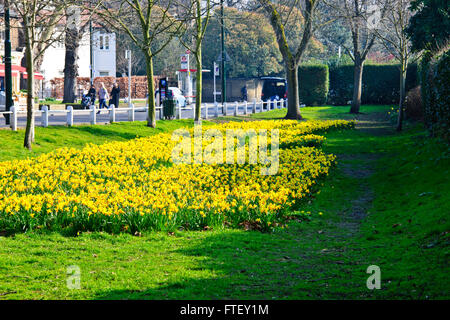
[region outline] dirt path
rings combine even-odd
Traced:
[[[355,193],[356,197],[351,200],[350,210],[345,210],[343,214],[344,221],[342,227],[347,227],[352,234],[358,230],[361,222],[367,215],[367,211],[371,207],[374,196],[373,192],[368,181],[375,171],[375,166],[377,161],[381,156],[381,154],[375,154],[359,153],[347,154],[337,154],[337,158],[341,163],[341,169],[344,174],[349,177],[357,180],[359,183],[357,190]],[[385,114],[372,113],[374,114],[360,115],[355,129],[373,136],[390,135],[395,131],[387,120]]]

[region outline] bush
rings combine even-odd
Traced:
[[[405,114],[406,118],[413,120],[422,120],[423,118],[423,107],[421,93],[421,88],[422,87],[418,86],[409,91],[406,96],[405,105]]]
[[[311,106],[324,105],[327,101],[328,92],[329,88],[329,70],[327,65],[304,65],[299,67],[298,73],[299,83],[299,90],[300,102]]]
[[[370,65],[365,65],[363,71],[362,95],[361,99],[363,104],[394,104],[398,103],[399,97],[399,83],[400,73],[398,65],[374,64]],[[353,99],[354,65],[341,65],[332,67],[331,66],[329,75],[330,81],[330,86],[328,102],[334,105],[345,105]],[[418,85],[417,74],[417,65],[411,63],[408,68],[406,83],[406,91],[410,90]]]
[[[450,97],[450,51],[446,47],[446,51],[435,55],[430,52],[426,52],[423,57],[421,64],[421,90],[424,108],[424,119],[427,127],[432,135],[442,137],[447,140],[450,140],[450,109],[449,105]]]

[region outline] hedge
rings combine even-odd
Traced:
[[[362,96],[362,104],[397,104],[399,97],[399,82],[400,72],[397,65],[368,65],[364,65],[363,73]],[[330,68],[329,76],[330,86],[328,98],[328,103],[334,105],[345,105],[352,100],[353,94],[354,65],[342,65]],[[406,83],[406,89],[407,91],[418,85],[417,65],[413,64],[408,67]]]
[[[450,50],[434,55],[429,52],[425,53],[422,60],[420,68],[420,76],[425,124],[432,135],[442,137],[450,141],[450,108],[449,104],[450,98]]]
[[[300,102],[309,106],[313,106],[322,105],[326,104],[327,100],[328,93],[329,87],[329,70],[327,65],[303,65],[298,68],[299,90]]]

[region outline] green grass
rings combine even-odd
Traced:
[[[181,127],[192,127],[194,123],[193,120],[184,119],[182,120],[163,120],[157,121],[157,128],[146,127],[145,122],[125,122],[103,125],[82,125],[70,127],[63,126],[37,127],[35,133],[36,139],[31,152],[23,148],[23,142],[25,131],[26,130],[22,129],[16,132],[9,130],[0,130],[0,161],[4,161],[16,159],[21,159],[47,153],[57,148],[66,147],[81,148],[89,143],[96,144],[101,144],[112,141],[122,141],[149,136],[165,132],[169,132]]]
[[[325,106],[321,107],[305,107],[300,109],[300,112],[303,118],[311,120],[343,119],[348,120],[357,119],[361,116],[359,115],[350,114],[349,112],[350,106]],[[271,119],[282,118],[286,116],[287,110],[285,109],[278,109],[268,112],[258,113],[250,115],[250,117],[258,119]],[[360,111],[363,114],[379,112],[386,112],[390,110],[391,106],[381,105],[362,105]]]
[[[373,125],[374,130],[360,130],[333,132],[327,135],[324,152],[338,154],[338,165],[327,179],[323,180],[320,191],[307,200],[300,210],[323,213],[322,217],[314,213],[312,220],[293,220],[287,229],[279,229],[272,233],[238,230],[212,230],[201,232],[147,233],[139,237],[125,234],[85,233],[77,237],[65,237],[57,233],[41,234],[18,234],[12,237],[0,237],[0,299],[289,299],[449,299],[450,285],[447,277],[449,256],[448,247],[450,188],[448,177],[450,152],[448,146],[434,139],[427,138],[421,126],[409,125],[401,135],[389,128],[376,129],[381,125]],[[325,108],[302,108],[303,115],[309,119],[347,117],[347,109],[330,110]],[[81,290],[69,290],[66,286],[66,268],[71,265],[78,265],[81,270]],[[381,268],[381,290],[366,289],[367,267],[374,264]],[[387,117],[370,111],[385,112],[388,107],[365,107],[362,111],[370,114],[359,116],[360,120]],[[276,110],[263,116],[276,117],[280,111]],[[121,134],[129,133],[125,127]]]

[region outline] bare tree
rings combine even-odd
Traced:
[[[182,14],[182,21],[184,21],[184,27],[182,31],[183,33],[180,37],[181,43],[194,55],[196,62],[196,90],[195,113],[195,121],[200,121],[202,96],[202,44],[211,14],[212,5],[211,0],[201,1],[203,0],[192,0],[188,2],[187,6],[180,2],[179,6],[185,7]]]
[[[386,14],[374,30],[375,30],[377,36],[385,47],[396,59],[400,65],[399,110],[397,125],[397,131],[401,131],[404,115],[404,105],[406,93],[405,87],[408,64],[410,60],[413,56],[411,50],[410,42],[404,30],[408,27],[410,18],[413,16],[414,12],[410,8],[410,0],[387,0],[386,4],[385,2],[380,5],[386,5]]]
[[[359,113],[361,103],[363,67],[369,53],[375,43],[376,37],[375,28],[384,15],[386,10],[385,1],[381,0],[324,0],[326,4],[332,8],[333,15],[347,26],[351,33],[351,46],[344,42],[341,45],[354,62],[354,81],[353,96],[350,113]]]
[[[24,146],[31,151],[34,140],[34,104],[35,90],[34,73],[43,57],[45,50],[55,42],[61,40],[58,36],[61,32],[56,32],[56,27],[61,24],[64,18],[64,9],[69,1],[55,0],[40,1],[38,0],[17,0],[10,2],[10,6],[18,15],[21,19],[25,41],[25,49],[27,80],[27,121],[24,142]]]
[[[138,49],[130,39],[127,35],[122,32],[118,32],[116,35],[116,60],[117,72],[123,75],[127,75],[128,71],[128,66],[129,60],[126,56],[126,50],[131,49],[129,50],[138,51],[135,49]],[[131,55],[131,74],[137,74],[141,69],[142,71],[142,66],[145,66],[145,60],[143,55],[141,52],[137,52]]]
[[[295,0],[289,1],[282,6],[279,1],[263,0],[258,0],[269,19],[276,36],[279,49],[282,56],[287,78],[288,88],[288,111],[285,119],[302,119],[299,108],[298,68],[302,57],[307,49],[310,40],[313,34],[313,24],[316,7],[320,0]],[[303,33],[299,44],[296,49],[291,47],[286,36],[285,27],[289,21],[293,7],[297,7],[302,12],[304,19]]]
[[[155,91],[153,79],[154,74],[153,63],[153,58],[163,50],[170,42],[181,27],[181,23],[170,13],[172,0],[109,0],[111,1],[98,0],[99,10],[95,13],[102,18],[104,23],[127,34],[143,53],[145,57],[147,78],[148,94],[148,104],[149,108],[148,112],[147,125],[150,127],[156,127],[155,104]],[[139,29],[134,28],[137,22]],[[161,42],[162,35],[164,36]]]

